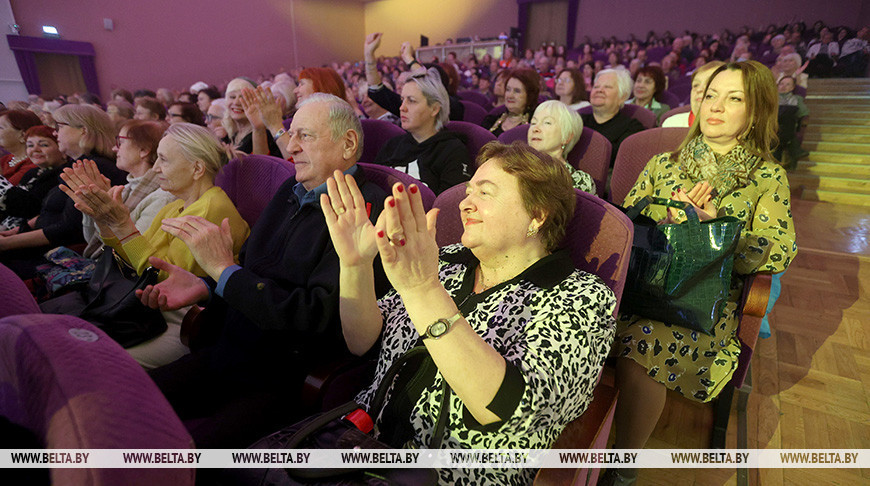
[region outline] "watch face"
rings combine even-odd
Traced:
[[[428,330],[430,335],[436,338],[442,335],[447,332],[448,328],[448,324],[442,320],[438,320],[430,326]]]

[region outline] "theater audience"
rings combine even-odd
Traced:
[[[277,144],[273,134],[266,129],[259,109],[255,107],[246,111],[244,101],[244,90],[253,90],[257,88],[254,82],[246,78],[236,78],[227,85],[226,96],[227,105],[222,123],[229,139],[229,144],[236,150],[245,154],[266,154],[282,158],[282,153]]]
[[[218,99],[213,100],[205,117],[206,125],[216,136],[222,143],[228,143],[229,141],[226,130],[222,124],[226,109],[226,101],[223,97]]]
[[[402,87],[401,126],[407,133],[388,140],[380,150],[375,158],[374,162],[396,168],[405,172],[420,180],[437,194],[457,184],[467,181],[470,176],[470,165],[472,161],[461,137],[458,133],[446,130],[444,126],[449,118],[449,101],[446,89],[441,83],[440,75],[435,68],[431,68],[424,74],[415,74]]]
[[[0,156],[0,169],[2,169],[2,177],[12,185],[17,185],[25,174],[36,167],[34,163],[27,156],[25,132],[31,127],[42,125],[40,118],[29,110],[5,110],[0,112],[0,147],[9,153]]]
[[[640,449],[646,445],[664,406],[667,388],[691,400],[706,402],[716,397],[728,382],[737,366],[740,344],[736,335],[740,312],[737,306],[743,276],[758,272],[783,272],[796,253],[795,234],[789,206],[789,186],[785,172],[771,156],[770,148],[776,137],[777,97],[775,82],[768,68],[754,60],[720,66],[712,74],[698,115],[699,119],[676,152],[655,156],[643,171],[624,202],[626,207],[649,195],[674,199],[692,204],[701,221],[727,215],[746,221],[737,249],[734,263],[735,289],[711,335],[639,316],[620,316],[615,346],[617,358],[617,384],[620,394],[615,417],[616,449]],[[602,484],[634,484],[637,469],[610,469]],[[655,205],[644,212],[654,219],[683,224],[685,216]]]
[[[116,164],[118,168],[127,172],[127,182],[121,191],[121,201],[129,210],[131,219],[140,233],[146,233],[157,213],[168,203],[176,199],[174,195],[159,188],[159,174],[153,170],[158,154],[158,146],[166,128],[161,122],[147,122],[136,120],[129,120],[122,125],[113,150],[116,155]],[[103,245],[96,223],[89,215],[83,214],[83,232],[87,245],[82,254],[88,258],[95,258]],[[89,179],[94,180],[99,179],[94,173],[96,165],[86,160],[73,165],[75,169],[90,174]]]
[[[133,119],[135,114],[135,109],[133,105],[124,100],[118,100],[114,99],[107,103],[106,111],[112,121],[116,127],[119,127],[128,120]]]
[[[60,169],[68,161],[59,149],[53,129],[42,125],[38,125],[26,129],[25,136],[26,154],[29,161],[33,163],[34,167],[24,174],[17,186],[7,186],[0,181],[0,230],[6,231],[20,226],[27,220],[39,214],[45,198],[50,190],[58,185]]]
[[[573,110],[577,110],[590,105],[583,76],[578,69],[563,69],[558,75],[555,81],[556,82],[554,91],[559,100]]]
[[[537,107],[532,118],[527,136],[528,144],[533,148],[564,164],[571,178],[575,188],[591,194],[595,194],[596,187],[593,179],[589,174],[570,165],[567,160],[567,156],[579,140],[583,131],[583,124],[580,115],[574,110],[559,101],[550,100],[542,103]]]
[[[662,127],[690,127],[694,122],[696,115],[699,111],[701,102],[707,85],[708,80],[713,71],[724,64],[722,61],[711,61],[698,68],[692,76],[691,81],[690,104],[691,110],[687,113],[680,113],[669,117],[662,122]]]
[[[221,92],[212,86],[208,86],[201,89],[196,93],[196,103],[202,113],[207,113],[212,102],[217,99],[221,98]]]
[[[90,175],[83,166],[79,170],[65,171],[63,191],[74,201],[77,208],[94,220],[102,240],[139,273],[150,266],[149,258],[159,258],[200,277],[206,274],[177,232],[189,231],[207,223],[220,225],[223,241],[232,258],[236,258],[249,232],[248,226],[231,201],[221,188],[214,185],[214,177],[227,162],[227,156],[217,139],[204,127],[186,123],[178,123],[170,126],[159,143],[153,171],[157,176],[160,188],[177,198],[158,211],[151,224],[144,233],[138,229],[129,209],[122,200],[123,186],[110,187],[108,183]],[[182,344],[179,337],[181,313],[167,313],[163,314],[169,328],[160,336],[132,347],[127,350],[143,367],[154,368],[168,363],[188,353],[187,347]],[[67,295],[42,303],[42,310],[49,313],[66,308]],[[158,278],[165,279],[168,275],[164,273]]]
[[[147,97],[137,98],[135,105],[135,112],[134,119],[146,121],[160,121],[166,119],[166,110],[163,104],[155,98]]]
[[[833,34],[827,27],[823,27],[821,31],[819,39],[808,47],[806,55],[808,62],[806,70],[807,74],[811,77],[830,77],[832,73],[840,52],[838,43],[834,40]]]
[[[658,66],[647,66],[639,69],[633,87],[633,91],[634,97],[628,100],[626,104],[636,104],[652,111],[656,114],[657,119],[671,108],[670,106],[661,102],[661,98],[666,86],[666,80],[664,74]]]
[[[190,123],[201,126],[205,126],[204,120],[204,116],[197,105],[193,103],[177,101],[170,104],[167,109],[166,122],[170,124],[181,123]]]
[[[506,84],[504,110],[492,112],[485,117],[482,123],[483,127],[488,129],[496,136],[517,126],[528,123],[531,116],[538,103],[538,97],[540,93],[540,76],[532,69],[515,69],[510,71]]]
[[[215,342],[150,374],[182,419],[201,419],[187,422],[198,448],[245,447],[262,435],[299,416],[299,391],[306,373],[319,364],[347,354],[342,335],[338,306],[339,262],[319,206],[319,195],[326,191],[325,180],[337,169],[355,177],[372,206],[371,218],[378,218],[386,193],[365,180],[364,171],[355,163],[361,152],[361,126],[351,107],[342,99],[321,93],[309,95],[300,105],[291,124],[289,150],[295,162],[296,175],[281,186],[257,222],[239,258],[241,265],[235,265],[230,251],[221,242],[219,227],[207,224],[195,230],[195,239],[181,234],[199,264],[209,276],[208,284],[189,272],[155,258],[151,262],[168,274],[168,278],[142,294],[143,303],[164,309],[176,309],[208,299],[208,309],[224,324],[215,328]]]
[[[602,70],[596,76],[590,96],[590,102],[592,106],[592,113],[582,115],[583,125],[597,131],[610,141],[612,145],[611,166],[612,166],[619,148],[620,143],[627,137],[644,129],[642,123],[620,111],[632,90],[632,81],[626,68]]]
[[[846,77],[859,77],[865,75],[870,57],[870,27],[865,26],[859,30],[853,38],[848,38],[843,44],[840,50],[840,56],[837,63],[836,70],[837,74]]]
[[[397,184],[386,204],[386,214],[374,226],[367,220],[361,197],[349,177],[336,174],[321,205],[341,263],[340,314],[345,341],[352,352],[361,356],[381,343],[375,379],[356,399],[366,409],[389,366],[413,347],[423,344],[425,373],[389,394],[383,411],[367,410],[378,425],[378,438],[395,447],[427,448],[436,428],[436,411],[441,409],[444,380],[456,398],[449,400],[441,448],[549,448],[567,423],[580,416],[587,407],[612,340],[615,297],[599,278],[575,269],[561,242],[574,210],[575,196],[563,164],[519,142],[508,147],[491,141],[478,156],[480,167],[468,185],[466,197],[459,206],[465,228],[461,243],[438,249],[434,231],[437,210],[426,214],[417,187]],[[529,484],[535,471],[530,469],[446,468],[438,471],[443,484]],[[394,289],[378,301],[373,278],[373,261],[378,253]],[[514,302],[510,310],[503,309],[503,302]],[[558,350],[547,343],[560,342]],[[399,376],[401,384],[411,378]]]

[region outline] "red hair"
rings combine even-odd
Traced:
[[[346,90],[344,82],[337,72],[331,68],[325,67],[304,68],[299,75],[299,79],[311,79],[315,92],[325,93],[334,95],[342,99],[346,99]]]
[[[57,139],[55,135],[55,130],[47,126],[43,125],[38,125],[30,127],[26,130],[25,135],[25,139],[32,137],[40,137],[52,140],[55,143],[57,143]]]

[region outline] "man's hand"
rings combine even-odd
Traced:
[[[145,306],[165,311],[176,310],[199,302],[209,297],[209,290],[205,283],[197,276],[181,268],[156,257],[149,257],[149,263],[159,270],[168,274],[168,278],[153,286],[149,285],[143,290],[137,290],[136,295]]]
[[[219,279],[222,272],[228,267],[234,264],[233,251],[233,241],[228,218],[224,219],[220,227],[199,216],[184,216],[176,218],[167,218],[162,221],[162,229],[168,233],[180,239],[187,245],[197,262],[209,276],[215,280]]]

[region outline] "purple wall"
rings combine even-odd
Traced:
[[[96,64],[103,98],[116,86],[134,90],[140,88],[186,88],[198,80],[219,84],[239,75],[251,76],[334,60],[356,59],[361,57],[361,45],[363,37],[363,4],[357,0],[291,0],[287,1],[265,0],[192,0],[184,2],[169,0],[130,1],[126,0],[93,0],[86,2],[47,0],[12,0],[12,7],[22,35],[39,36],[43,24],[56,26],[64,40],[91,42],[96,50]],[[103,30],[103,17],[114,20],[114,31]],[[326,28],[331,32],[341,32],[341,36],[330,36],[323,33]]]
[[[724,28],[734,30],[744,25],[749,25],[759,28],[771,23],[784,24],[800,18],[810,25],[818,19],[829,25],[844,25],[854,28],[867,23],[868,8],[865,4],[870,2],[859,0],[768,0],[761,2],[753,0],[706,1],[664,0],[580,0],[578,16],[576,43],[582,42],[583,37],[588,35],[596,42],[603,36],[614,35],[622,39],[633,33],[639,37],[645,37],[648,30],[654,30],[658,33],[668,30],[676,34],[688,29],[700,33],[718,33]]]

